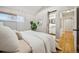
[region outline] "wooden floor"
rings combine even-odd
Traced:
[[[74,43],[74,37],[73,32],[69,31],[67,31],[63,32],[63,33],[59,40],[59,45],[61,48],[63,50],[58,52],[65,53],[74,53],[75,52]]]

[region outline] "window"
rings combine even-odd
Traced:
[[[0,12],[0,21],[4,22],[5,21],[13,21],[20,22],[24,22],[24,17],[23,16],[19,16],[6,13]]]
[[[20,16],[17,16],[17,22],[24,22],[24,17]]]

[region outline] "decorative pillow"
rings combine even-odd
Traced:
[[[18,31],[16,31],[16,34],[19,40],[22,40],[22,36],[20,32]]]
[[[3,51],[12,52],[16,51],[19,46],[18,41],[18,39],[14,31],[12,30],[8,27],[4,26],[0,26],[0,51]]]

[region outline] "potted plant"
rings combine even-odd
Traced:
[[[39,24],[39,22],[34,21],[30,21],[31,26],[31,30],[36,31],[37,27]]]

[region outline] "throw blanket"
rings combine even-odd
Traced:
[[[32,52],[35,53],[45,53],[56,52],[55,39],[56,38],[52,38],[54,37],[50,35],[45,33],[32,31],[23,31],[25,32],[21,32],[22,37],[27,43],[28,41],[28,43],[32,48]]]

